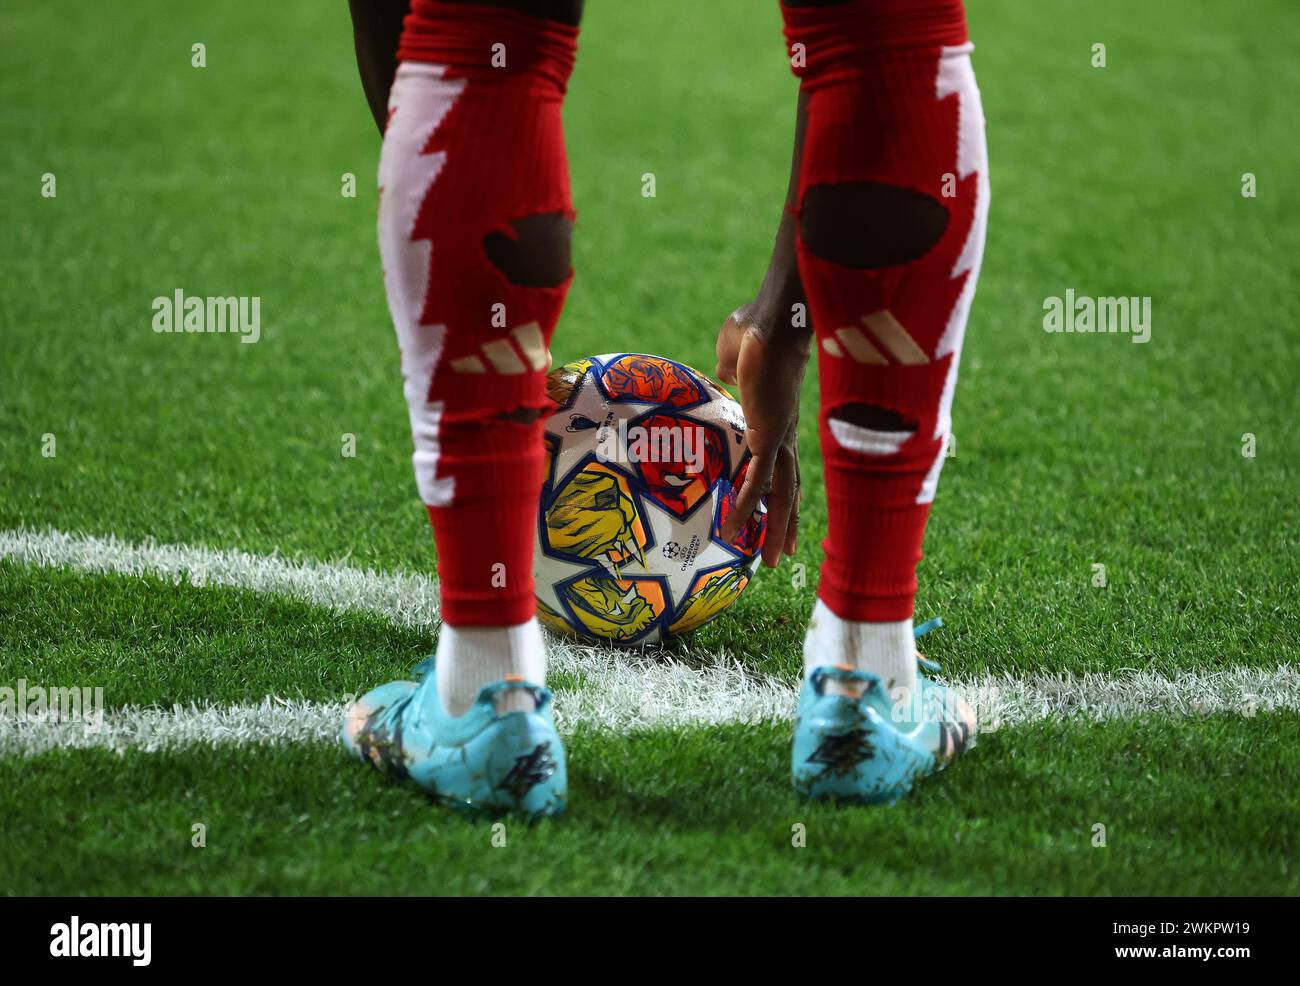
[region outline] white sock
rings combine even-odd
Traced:
[[[848,665],[855,670],[869,672],[881,678],[887,692],[894,701],[909,700],[916,681],[917,661],[912,619],[881,623],[844,620],[831,611],[819,598],[815,606],[804,643],[805,671],[823,666]],[[830,694],[856,695],[859,691],[838,682],[829,681],[826,690]]]
[[[513,675],[537,685],[545,684],[546,656],[539,624],[535,617],[522,624],[502,627],[454,627],[444,624],[439,635],[435,664],[438,692],[446,713],[459,717],[474,703],[483,687]],[[497,712],[532,711],[536,704],[528,692],[514,689],[497,697]]]

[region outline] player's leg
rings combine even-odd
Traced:
[[[356,62],[364,93],[381,136],[385,127],[389,95],[397,67],[397,53],[403,22],[410,8],[410,0],[349,0],[349,9],[352,22]]]
[[[397,52],[404,21],[410,10],[411,0],[349,0],[357,65],[364,92],[381,135],[385,129],[389,95],[398,64]],[[503,7],[575,27],[579,25],[584,0],[449,0],[454,2]]]
[[[552,730],[528,720],[548,718],[543,641],[534,614],[532,559],[543,452],[541,429],[549,344],[570,280],[569,235],[573,217],[561,123],[561,105],[576,49],[576,6],[573,2],[467,3],[415,0],[402,34],[381,159],[379,232],[387,298],[397,332],[413,439],[416,481],[430,518],[437,546],[443,624],[432,674],[417,688],[398,682],[363,699],[350,715],[344,741],[364,758],[411,773],[416,726],[434,727],[426,745],[445,746],[448,735],[478,743],[468,723],[516,722],[504,745],[517,762],[490,749],[482,754],[509,769],[498,771],[503,789],[466,796],[446,774],[420,764],[416,780],[458,801],[480,798],[496,807],[523,802],[531,784],[563,776],[562,750]],[[564,16],[558,20],[523,12],[515,6]]]
[[[963,334],[978,275],[989,198],[983,117],[960,0],[855,0],[826,4],[795,0],[783,6],[788,40],[808,109],[797,199],[799,267],[817,335],[821,386],[820,432],[828,500],[828,530],[818,599],[804,651],[810,670],[827,669],[817,676],[819,693],[859,693],[867,679],[834,671],[836,665],[873,676],[896,703],[935,698],[930,682],[918,682],[912,616],[922,538],[943,461]],[[960,706],[928,730],[940,761],[969,742],[969,707]]]

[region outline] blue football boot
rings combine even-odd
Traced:
[[[941,770],[958,754],[974,746],[977,727],[975,712],[961,696],[924,674],[919,674],[913,704],[896,710],[878,676],[843,666],[815,668],[806,678],[796,718],[792,758],[793,786],[804,797],[837,799],[868,804],[892,804],[911,789],[916,778]],[[835,681],[861,693],[859,697],[825,693],[828,681]],[[918,658],[921,671],[933,673],[940,669],[936,662]],[[937,618],[916,629],[916,637],[941,624]]]
[[[446,714],[437,692],[433,657],[413,669],[421,681],[393,681],[372,690],[350,706],[345,715],[341,742],[352,755],[395,777],[412,780],[436,800],[460,811],[493,814],[512,812],[531,818],[560,814],[566,805],[567,781],[564,747],[554,725],[551,690],[519,679],[507,679],[483,687],[473,706],[458,718]],[[529,690],[536,704],[535,712],[496,712],[496,696],[513,689]]]

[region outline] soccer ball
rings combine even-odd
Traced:
[[[555,407],[545,425],[546,475],[542,491],[534,569],[539,618],[547,625],[572,634],[624,644],[641,644],[688,632],[711,620],[735,601],[754,575],[766,529],[766,506],[760,507],[730,544],[721,540],[720,525],[731,509],[749,463],[741,406],[709,378],[676,361],[640,353],[585,357],[550,372],[547,392]]]

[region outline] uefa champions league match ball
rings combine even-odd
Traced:
[[[731,605],[754,577],[766,529],[766,507],[761,505],[730,544],[722,539],[719,528],[731,509],[749,463],[742,407],[712,380],[688,366],[660,356],[615,353],[575,360],[550,372],[547,391],[555,409],[545,423],[546,471],[541,497],[534,570],[539,619],[552,628],[587,638],[637,646],[695,630]]]

